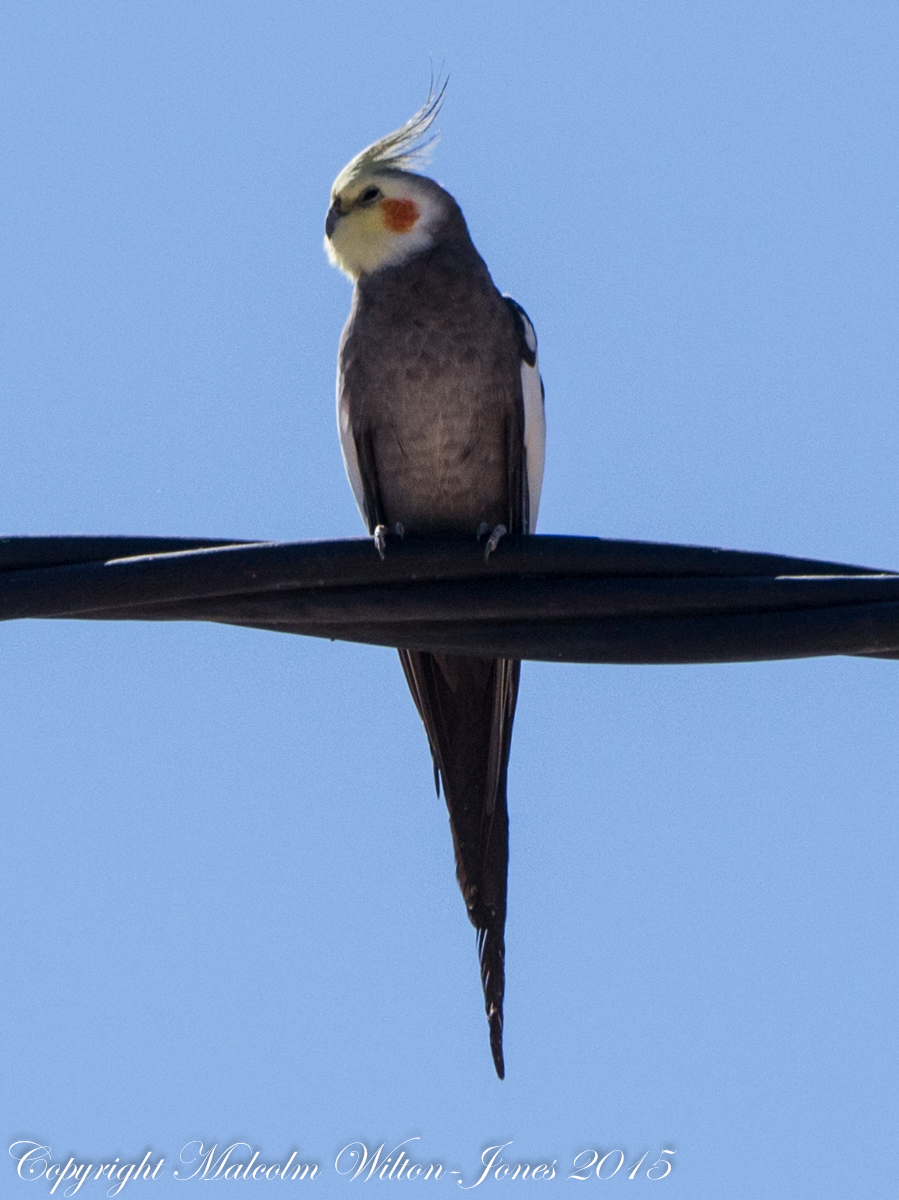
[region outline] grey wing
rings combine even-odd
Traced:
[[[539,370],[536,333],[524,309],[511,296],[503,296],[504,300],[512,313],[519,345],[524,433],[523,437],[525,460],[524,478],[527,484],[527,500],[524,532],[533,533],[536,527],[545,464],[545,431],[544,390]]]
[[[342,378],[338,374],[337,405],[338,429],[346,473],[354,494],[357,504],[370,533],[374,533],[375,527],[384,523],[384,515],[375,457],[373,448],[371,431],[366,428],[354,429],[350,419],[348,398],[344,392]]]
[[[339,370],[337,380],[337,416],[338,430],[345,470],[358,507],[364,518],[368,523],[365,487],[361,470],[358,452],[350,419],[349,406],[346,396],[344,395],[342,374]],[[373,526],[370,525],[369,532],[373,532]]]

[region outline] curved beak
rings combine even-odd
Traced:
[[[326,237],[330,240],[339,221],[344,214],[342,210],[340,200],[336,199],[332,204],[327,214],[325,226]]]

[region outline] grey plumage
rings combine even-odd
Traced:
[[[519,340],[510,308],[493,284],[486,267],[470,240],[463,216],[454,202],[435,246],[400,265],[359,278],[339,350],[338,391],[354,437],[364,482],[368,525],[401,523],[407,533],[446,531],[474,534],[480,522],[521,529],[523,500],[522,457],[524,422],[521,393]]]
[[[470,238],[462,213],[451,196],[431,180],[408,171],[378,167],[352,175],[352,186],[334,192],[327,237],[348,248],[331,252],[356,280],[351,312],[341,339],[338,369],[338,415],[347,468],[370,531],[401,527],[407,537],[426,532],[474,538],[480,526],[527,533],[531,525],[523,371],[537,362],[522,309],[499,293]],[[492,1051],[498,1075],[504,1077],[502,1041],[508,827],[506,777],[519,677],[519,662],[400,651],[402,666],[425,728],[450,817],[459,883],[476,930]],[[382,202],[388,221],[415,212],[425,233],[405,245],[386,238],[365,209]],[[347,215],[361,211],[359,233],[343,234]],[[530,471],[531,486],[542,470],[542,424],[539,433],[539,472]],[[381,258],[372,270],[373,244]],[[353,270],[354,254],[366,265]]]

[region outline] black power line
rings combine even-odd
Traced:
[[[656,664],[745,661],[840,654],[899,657],[899,574],[834,563],[709,548],[587,538],[532,536],[505,536],[487,562],[475,538],[391,538],[383,561],[370,540],[276,543],[125,537],[16,537],[0,539],[0,620],[35,617],[104,620],[204,620],[320,637],[432,651],[554,661]]]

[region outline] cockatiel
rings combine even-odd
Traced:
[[[525,313],[511,298],[501,295],[471,240],[462,212],[453,197],[433,180],[411,170],[427,153],[422,141],[440,108],[446,84],[405,125],[360,152],[335,179],[325,226],[327,255],[355,282],[352,305],[339,348],[337,387],[338,427],[347,474],[361,512],[381,554],[388,553],[387,535],[426,533],[487,537],[488,556],[503,534],[534,531],[544,466],[545,421],[535,333]],[[429,740],[438,787],[442,784],[453,836],[458,879],[477,937],[493,1061],[500,1079],[504,1076],[502,1040],[508,832],[506,778],[520,667],[517,661],[399,650],[402,666]]]

